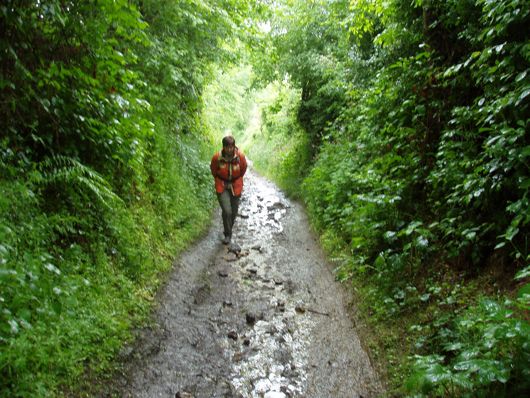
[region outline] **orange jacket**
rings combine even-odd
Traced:
[[[221,150],[213,155],[210,166],[211,172],[215,180],[215,188],[217,193],[222,193],[227,185],[231,185],[232,192],[234,196],[240,196],[243,188],[243,176],[246,172],[247,166],[245,155],[236,146],[234,156],[231,160],[226,160],[223,156]]]

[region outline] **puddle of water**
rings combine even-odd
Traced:
[[[286,213],[290,205],[286,197],[272,185],[264,180],[260,180],[260,184],[256,183],[256,180],[248,177],[245,189],[245,194],[242,200],[240,214],[242,214],[245,225],[243,229],[254,232],[262,239],[270,238],[272,234],[283,232],[283,227],[281,220]]]
[[[274,236],[280,235],[284,230],[282,220],[292,205],[277,189],[262,180],[257,184],[255,179],[249,178],[246,189],[247,196],[242,200],[241,209],[242,218],[238,222],[237,230],[236,237],[243,246],[253,245],[258,248],[243,265],[234,268],[230,276],[244,291],[248,301],[268,304],[262,319],[247,329],[244,337],[248,345],[240,360],[233,364],[230,380],[233,390],[242,397],[290,397],[303,395],[307,379],[307,348],[309,344],[310,332],[314,322],[308,317],[295,313],[295,303],[298,298],[289,291],[288,275],[283,272],[284,261],[279,262],[266,251],[274,250]],[[238,351],[229,349],[230,355],[238,357]]]

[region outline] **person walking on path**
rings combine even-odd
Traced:
[[[210,168],[215,181],[215,187],[219,203],[222,210],[222,214],[224,233],[223,244],[228,244],[231,242],[233,225],[237,216],[240,199],[243,188],[243,177],[247,168],[247,164],[245,156],[235,145],[235,140],[233,136],[228,135],[223,138],[222,142],[223,148],[214,154],[211,161]]]

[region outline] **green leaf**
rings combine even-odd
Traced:
[[[440,364],[435,364],[426,369],[425,376],[427,380],[433,383],[438,383],[447,381],[451,380],[451,372],[446,368]]]
[[[519,73],[516,78],[515,81],[518,82],[522,80],[526,77],[527,73],[527,71],[522,71],[524,72]]]
[[[45,268],[49,271],[58,275],[62,274],[61,273],[59,269],[54,265],[50,263],[46,263],[45,265],[44,263],[44,268]]]
[[[506,242],[504,241],[499,243],[494,247],[494,251],[495,250],[499,249],[505,246],[506,244]]]
[[[515,106],[518,106],[529,94],[530,96],[530,89],[527,89],[522,92],[517,101],[515,104]]]
[[[420,236],[416,238],[416,246],[419,248],[425,248],[429,246],[429,240],[427,239],[423,236]]]
[[[523,179],[521,183],[519,185],[520,189],[526,190],[526,189],[530,188],[530,178],[525,178],[527,179]]]
[[[519,232],[519,228],[513,225],[511,225],[508,229],[505,234],[505,238],[509,241],[513,241],[512,240]]]
[[[9,319],[8,322],[9,326],[10,324],[10,329],[12,334],[17,334],[19,331],[20,330],[18,322],[14,319]]]
[[[524,279],[530,277],[530,265],[529,265],[517,272],[514,278],[514,279],[519,280]]]
[[[463,348],[463,344],[461,342],[457,342],[455,343],[451,343],[444,345],[444,349],[448,351],[459,351]]]

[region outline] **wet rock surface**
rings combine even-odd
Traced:
[[[352,397],[375,397],[382,388],[357,335],[346,309],[347,299],[340,285],[336,282],[311,232],[303,208],[285,198],[274,185],[249,172],[240,208],[241,215],[236,222],[232,245],[224,246],[221,242],[222,230],[221,221],[216,222],[206,237],[189,250],[179,259],[171,276],[157,298],[158,304],[152,327],[142,330],[133,349],[127,348],[124,376],[117,381],[112,394],[127,397]]]

